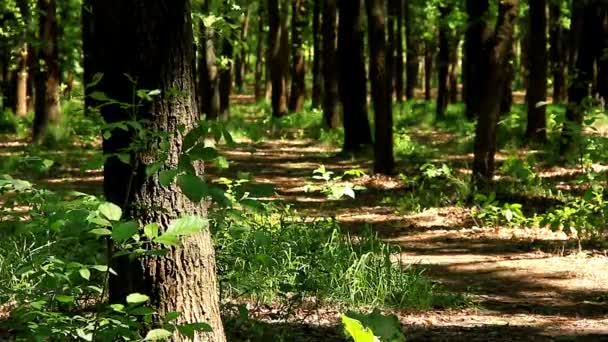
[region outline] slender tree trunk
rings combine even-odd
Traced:
[[[496,133],[498,121],[500,114],[500,104],[505,82],[509,56],[512,50],[514,27],[518,12],[518,0],[504,0],[499,3],[499,12],[494,34],[482,43],[483,51],[481,62],[478,66],[481,74],[486,76],[482,78],[478,122],[476,128],[474,150],[473,179],[480,188],[487,186],[492,180],[494,169],[494,160],[496,149]]]
[[[370,145],[372,141],[367,109],[367,98],[365,62],[364,53],[364,34],[362,26],[362,0],[339,0],[339,30],[338,37],[339,71],[339,93],[344,112],[344,151],[357,151],[365,145]]]
[[[324,88],[323,99],[323,112],[325,125],[329,128],[336,128],[340,125],[339,110],[339,82],[337,44],[337,0],[323,0],[323,13],[322,28],[323,38],[322,42],[323,64],[322,62]]]
[[[588,1],[584,2],[573,2],[572,6],[571,41],[571,54],[569,71],[570,73],[570,80],[568,90],[568,104],[566,112],[566,121],[562,129],[562,144],[561,148],[563,153],[571,152],[576,147],[575,140],[576,133],[580,130],[584,119],[585,105],[585,101],[591,94],[591,86],[593,78],[593,72],[596,53],[598,35],[596,22],[597,20],[597,4],[593,1]]]
[[[607,56],[608,48],[608,3],[604,1],[598,4],[599,9],[598,12],[597,32],[600,32],[599,46],[597,50],[596,65],[597,63],[597,83],[598,81],[597,91],[605,106],[608,101],[608,54]]]
[[[369,63],[369,73],[370,77],[372,98],[374,107],[375,123],[374,164],[374,172],[382,174],[391,174],[394,168],[392,119],[392,97],[391,90],[392,79],[389,71],[392,67],[392,51],[387,48],[385,38],[386,33],[385,10],[385,0],[366,0],[368,21],[370,60]]]
[[[28,63],[29,57],[29,45],[27,42],[29,27],[31,23],[31,12],[29,6],[28,1],[24,0],[18,0],[17,3],[23,21],[25,25],[21,34],[20,41],[21,48],[19,52],[17,75],[16,93],[15,114],[20,117],[26,116],[28,109],[28,78],[29,74],[28,71],[29,67]]]
[[[551,67],[553,79],[553,103],[558,104],[564,102],[567,96],[566,78],[567,66],[566,45],[564,41],[566,37],[564,33],[564,29],[561,22],[562,16],[560,3],[553,1],[549,1],[549,5],[550,21],[549,25],[550,39],[550,49]]]
[[[219,73],[220,115],[220,119],[224,121],[228,120],[230,116],[230,96],[232,92],[232,76],[234,67],[231,62],[230,64],[221,69]],[[232,42],[228,38],[224,38],[223,41],[222,51],[222,55],[226,58],[231,60],[233,56],[234,52],[234,47]]]
[[[303,37],[307,23],[306,0],[292,0],[292,57],[291,80],[291,87],[289,103],[289,110],[292,112],[298,112],[302,111],[304,103],[306,90],[305,84],[306,68],[305,58],[304,54]]]
[[[449,78],[449,99],[450,103],[457,103],[459,100],[458,96],[459,92],[458,85],[458,79],[459,75],[458,73],[459,65],[458,67],[459,58],[458,54],[460,42],[460,38],[458,34],[454,34],[451,39],[450,50],[450,55]]]
[[[240,44],[239,51],[235,59],[234,66],[234,81],[237,92],[241,93],[243,90],[243,82],[246,70],[247,59],[246,61],[249,50],[247,47],[247,41],[249,28],[250,24],[250,20],[251,6],[247,6],[241,27]]]
[[[254,94],[256,102],[260,102],[264,97],[265,84],[264,73],[265,68],[264,67],[264,22],[265,14],[264,7],[262,2],[260,2],[258,11],[259,17],[258,16],[257,41],[255,70]]]
[[[451,11],[451,8],[440,4],[439,10],[440,14],[438,41],[437,68],[438,72],[438,91],[436,105],[436,117],[440,119],[444,118],[449,101],[449,81],[450,63],[451,59],[450,54],[451,50],[450,43],[450,29],[447,21]]]
[[[480,113],[481,93],[482,92],[481,85],[485,75],[481,74],[479,66],[482,62],[482,51],[484,38],[484,34],[486,34],[487,26],[485,19],[489,6],[488,0],[466,0],[466,11],[468,16],[464,50],[465,56],[465,62],[463,66],[464,80],[464,100],[466,108],[466,118],[473,119]]]
[[[136,80],[138,89],[159,89],[162,93],[149,102],[134,109],[115,105],[104,106],[101,112],[109,123],[131,119],[131,112],[135,110],[136,119],[141,120],[153,132],[166,134],[168,146],[165,168],[176,168],[182,152],[183,129],[190,130],[198,120],[192,75],[193,41],[190,0],[149,0],[144,7],[136,0],[91,0],[96,44],[90,47],[99,71],[105,75],[93,90],[104,92],[111,98],[124,103],[131,103],[133,87],[125,75]],[[126,294],[137,292],[147,294],[151,299],[151,305],[162,315],[172,312],[181,312],[177,324],[205,322],[213,328],[211,332],[197,333],[195,341],[226,342],[220,317],[218,289],[216,278],[214,249],[209,228],[202,227],[201,232],[184,239],[181,247],[172,248],[162,257],[151,256],[112,265],[118,275],[110,277],[110,303],[124,302]],[[107,158],[104,169],[104,192],[107,200],[122,206],[126,217],[137,221],[141,224],[158,223],[162,231],[166,229],[168,222],[183,215],[206,216],[206,205],[190,202],[176,186],[164,187],[160,185],[158,175],[146,176],[146,166],[160,158],[158,142],[150,142],[146,148],[132,151],[130,166],[113,157]],[[104,152],[107,156],[129,149],[135,133],[116,130],[103,143]],[[170,341],[191,341],[175,333]],[[197,164],[194,169],[201,176],[204,171],[202,164]]]
[[[45,138],[47,134],[49,126],[56,124],[59,120],[61,111],[59,93],[59,87],[60,81],[57,42],[57,29],[56,6],[55,0],[38,0],[38,7],[40,11],[39,20],[39,37],[41,45],[38,51],[38,61],[43,61],[44,67],[39,62],[39,69],[37,73],[37,94],[34,123],[33,126],[33,141],[40,144]]]
[[[323,57],[323,53],[321,48],[322,44],[322,5],[323,0],[314,0],[313,9],[313,58],[312,75],[313,79],[312,92],[312,108],[315,109],[320,107],[322,103],[323,89],[323,76],[322,71]]]
[[[200,106],[200,112],[204,114],[207,120],[214,120],[218,118],[221,112],[220,97],[220,87],[219,83],[220,79],[215,46],[215,33],[213,28],[208,28],[201,22],[200,27],[201,35],[200,50],[199,54],[200,58],[199,65],[199,83],[198,90],[200,94],[199,100]],[[209,0],[205,0],[202,5],[202,12],[206,14],[209,10]]]
[[[272,87],[272,92],[271,96],[272,104],[272,115],[275,117],[281,117],[287,114],[287,77],[288,51],[287,14],[280,12],[286,10],[279,7],[279,0],[268,0],[269,33],[268,48],[268,57]]]
[[[387,22],[386,23],[387,39],[385,39],[385,50],[391,55],[386,58],[391,60],[392,64],[391,68],[386,68],[385,72],[387,73],[389,82],[389,95],[392,101],[393,96],[395,93],[395,87],[396,73],[394,60],[395,60],[396,43],[397,37],[396,30],[397,32],[396,23],[396,14],[399,0],[382,0],[386,4],[382,6],[387,7],[387,17],[382,19]],[[368,14],[368,24],[372,18],[369,17],[369,7],[366,2]],[[370,86],[372,82],[370,70],[368,67],[368,72],[370,79]],[[371,34],[369,30],[373,29],[368,25],[368,33]],[[371,4],[372,6],[376,6],[375,4]],[[371,53],[371,46],[370,48],[370,55]]]
[[[424,70],[425,100],[430,101],[432,97],[432,87],[433,65],[435,45],[432,41],[425,41],[424,66]]]
[[[415,95],[415,91],[418,84],[419,56],[418,39],[414,30],[414,24],[413,17],[414,19],[412,0],[405,0],[405,23],[406,45],[406,86],[405,95],[408,100],[414,99]]]
[[[403,30],[403,26],[404,14],[403,10],[404,4],[404,0],[395,0],[396,31],[395,38],[396,39],[395,58],[395,94],[397,102],[402,103],[404,100],[404,74],[405,70],[404,61]]]
[[[529,141],[536,143],[542,143],[546,141],[546,116],[547,78],[547,38],[546,31],[547,27],[546,8],[546,0],[529,0],[529,32],[530,32],[528,49],[530,58],[528,81],[528,86],[526,95],[527,111],[527,125],[526,136]]]

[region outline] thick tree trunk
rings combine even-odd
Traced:
[[[217,60],[215,45],[215,33],[213,28],[208,28],[201,22],[200,28],[201,32],[201,37],[199,55],[199,82],[198,91],[200,94],[199,98],[200,108],[200,112],[205,115],[206,120],[215,120],[220,116],[221,110],[220,100],[219,71]],[[209,0],[203,2],[202,12],[206,14],[209,9]]]
[[[391,174],[394,168],[392,119],[392,79],[389,71],[392,67],[392,52],[387,48],[385,38],[386,33],[385,12],[385,0],[367,0],[366,4],[368,21],[370,58],[369,63],[369,73],[371,84],[371,90],[374,109],[375,125],[374,160],[374,172],[382,174]]]
[[[464,80],[464,98],[466,114],[467,118],[472,119],[476,117],[480,112],[482,85],[485,75],[481,74],[479,65],[482,63],[482,51],[484,43],[484,35],[486,35],[487,25],[485,19],[489,6],[488,0],[466,0],[466,11],[468,16],[464,50],[465,56],[465,62],[463,66]]]
[[[527,114],[527,124],[526,137],[530,142],[537,143],[543,143],[546,139],[546,116],[547,78],[547,35],[546,0],[529,0],[529,44],[528,49],[530,58],[529,59],[528,87],[526,92]]]
[[[404,12],[403,14],[404,6],[404,0],[394,0],[395,4],[396,27],[395,40],[396,38],[395,57],[395,78],[394,82],[396,101],[400,103],[404,102],[404,76],[405,68],[404,61],[403,28]]]
[[[549,1],[549,7],[550,21],[549,25],[550,39],[550,49],[551,67],[553,79],[553,103],[558,104],[564,102],[567,96],[566,78],[567,70],[567,66],[566,45],[564,41],[566,37],[564,33],[564,29],[561,22],[562,16],[560,3],[553,1]]]
[[[305,58],[304,54],[303,37],[307,22],[306,0],[292,0],[292,56],[291,79],[291,87],[289,103],[289,110],[292,112],[298,112],[302,111],[304,103],[306,90],[305,84],[306,68]]]
[[[448,6],[440,6],[439,9],[440,15],[438,41],[437,68],[438,72],[438,90],[436,104],[436,115],[437,119],[441,119],[445,117],[445,115],[449,101],[449,77],[451,56],[450,55],[451,50],[450,43],[450,29],[447,20],[451,10]]]
[[[135,109],[137,119],[147,121],[146,129],[166,134],[168,144],[166,168],[175,168],[182,152],[182,129],[190,130],[198,120],[192,75],[193,41],[190,0],[149,0],[144,7],[136,0],[91,0],[96,44],[90,47],[99,71],[105,76],[93,90],[105,92],[111,99],[131,104],[133,87],[125,75],[137,80],[137,89],[159,89],[162,94]],[[146,257],[130,263],[117,263],[112,266],[119,274],[110,278],[110,301],[114,303],[124,301],[127,294],[134,292],[144,293],[150,296],[152,306],[162,314],[175,311],[181,313],[176,323],[204,322],[211,325],[213,331],[196,335],[195,341],[225,342],[219,309],[218,286],[216,279],[214,249],[209,228],[202,227],[202,232],[184,239],[183,246],[169,249],[163,257]],[[176,186],[161,187],[157,174],[147,178],[145,171],[146,165],[159,159],[157,142],[150,142],[146,149],[131,152],[131,165],[124,164],[115,157],[107,158],[104,169],[104,192],[107,200],[122,206],[126,216],[145,224],[153,222],[160,224],[162,230],[166,229],[168,222],[182,215],[206,216],[205,206],[188,200]],[[117,130],[103,144],[105,154],[121,153],[130,146],[134,138],[133,133]],[[109,123],[131,119],[132,108],[125,108],[118,105],[109,105],[102,108],[102,114]],[[185,337],[174,335],[171,341],[187,341]],[[195,167],[199,175],[204,172],[200,164]],[[176,87],[181,95],[175,96]]]
[[[226,121],[230,116],[230,96],[232,92],[232,77],[234,66],[230,63],[219,71],[219,79],[220,115],[219,119]],[[222,53],[223,57],[231,60],[233,56],[234,48],[233,43],[227,38],[223,39]]]
[[[286,10],[280,7],[279,0],[268,0],[269,35],[268,46],[268,58],[272,88],[271,98],[272,104],[272,115],[275,117],[281,117],[287,114],[287,81],[288,59],[288,41],[287,22],[288,16],[281,12]]]
[[[260,102],[264,98],[265,94],[265,85],[264,72],[265,68],[264,53],[264,20],[265,14],[264,7],[262,1],[259,5],[258,15],[257,41],[256,54],[256,59],[254,77],[255,78],[254,85],[254,94],[256,102]]]
[[[357,151],[365,145],[370,145],[372,141],[370,127],[367,112],[367,97],[364,49],[364,34],[362,26],[362,0],[339,0],[339,24],[338,43],[339,65],[339,93],[344,112],[344,140],[343,151]]]
[[[243,90],[243,83],[246,71],[247,58],[249,51],[247,47],[247,41],[250,23],[250,18],[251,6],[247,6],[241,27],[240,44],[239,51],[235,59],[234,64],[234,81],[237,92],[241,93]]]
[[[40,11],[39,20],[39,37],[41,44],[38,50],[38,66],[36,88],[37,95],[35,107],[35,116],[33,126],[33,141],[40,144],[45,138],[47,134],[49,126],[56,124],[59,120],[61,111],[60,105],[59,90],[60,81],[57,42],[57,28],[56,5],[55,0],[38,0],[38,7]],[[44,62],[44,67],[40,62]]]
[[[419,44],[414,27],[413,17],[414,19],[412,0],[406,0],[405,7],[405,23],[406,45],[406,86],[405,95],[408,100],[412,100],[415,96],[415,91],[418,84],[419,56]]]
[[[329,128],[336,128],[340,125],[339,108],[339,85],[338,80],[339,74],[337,48],[337,0],[323,0],[323,13],[322,28],[323,38],[322,42],[323,64],[322,62],[324,88],[323,99],[323,112],[325,125]]]
[[[312,108],[315,109],[320,107],[322,103],[323,89],[323,76],[322,72],[323,58],[323,53],[321,48],[322,44],[322,5],[323,7],[322,0],[314,0],[313,9],[313,58],[312,75],[313,79],[312,83],[312,94],[311,98],[312,102]]]
[[[571,41],[571,54],[569,71],[570,75],[570,80],[568,90],[568,104],[566,114],[566,121],[563,126],[562,131],[562,144],[561,148],[563,153],[572,151],[575,147],[575,139],[576,133],[581,127],[584,119],[585,105],[584,100],[591,96],[591,84],[592,84],[595,59],[597,52],[597,5],[595,1],[588,1],[584,2],[574,2],[572,6]]]
[[[494,169],[494,161],[496,149],[496,133],[498,121],[500,114],[500,104],[503,93],[509,58],[512,48],[514,27],[518,12],[518,0],[504,0],[499,3],[499,12],[494,33],[484,44],[481,62],[478,66],[483,77],[481,85],[479,111],[474,148],[473,178],[477,186],[484,189],[492,180]]]

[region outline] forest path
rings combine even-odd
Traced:
[[[221,176],[235,176],[238,171],[252,173],[256,182],[275,185],[279,198],[290,204],[300,214],[318,216],[332,216],[353,231],[360,231],[368,224],[385,239],[402,247],[404,252],[398,257],[403,263],[420,265],[428,275],[445,285],[448,289],[467,294],[474,304],[467,308],[419,313],[413,312],[399,313],[409,341],[608,341],[608,259],[605,255],[572,253],[561,235],[543,230],[513,229],[500,227],[478,228],[466,209],[457,207],[433,208],[414,214],[404,214],[395,203],[410,190],[403,187],[397,177],[364,177],[353,182],[367,187],[353,199],[329,201],[320,192],[306,192],[306,185],[313,183],[312,172],[321,164],[338,175],[347,170],[359,168],[369,172],[370,160],[336,157],[338,150],[318,145],[315,141],[284,136],[284,139],[266,139],[262,142],[250,143],[224,151],[231,163],[230,169],[220,171]]]

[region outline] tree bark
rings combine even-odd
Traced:
[[[482,92],[481,85],[486,75],[481,74],[479,66],[482,62],[482,50],[484,43],[484,35],[487,34],[487,25],[485,19],[489,6],[488,0],[466,0],[466,11],[468,16],[464,50],[465,56],[465,62],[463,67],[464,79],[464,97],[466,115],[468,119],[473,119],[480,113],[481,93]]]
[[[36,88],[37,97],[35,107],[35,114],[33,126],[33,139],[34,143],[41,143],[46,137],[49,126],[57,124],[60,118],[61,110],[60,106],[59,89],[60,80],[57,41],[57,28],[56,5],[55,0],[38,0],[38,7],[40,11],[39,20],[39,37],[41,44],[38,50],[38,66]],[[44,66],[40,64],[41,60],[44,64]]]
[[[322,62],[324,88],[323,99],[323,113],[325,125],[329,128],[333,129],[338,127],[340,123],[339,110],[339,83],[337,44],[337,0],[323,0],[323,13],[322,28],[323,38],[322,42],[323,64]]]
[[[292,0],[292,57],[291,80],[291,87],[289,103],[289,110],[292,112],[298,112],[302,111],[304,103],[306,90],[305,84],[306,66],[304,55],[303,37],[307,22],[306,4],[306,0]]]
[[[553,103],[558,104],[564,102],[567,96],[566,78],[567,66],[566,45],[564,41],[566,37],[564,33],[564,29],[561,23],[562,16],[561,9],[561,4],[555,1],[549,1],[549,7],[550,21],[549,25],[550,39],[550,49],[551,67],[553,79]]]
[[[219,119],[225,121],[230,117],[230,96],[232,92],[232,79],[233,71],[234,67],[232,63],[228,63],[228,65],[224,66],[220,69],[219,76],[220,111],[220,115]],[[222,51],[222,55],[229,60],[232,60],[234,52],[234,46],[229,38],[224,38],[223,41]]]
[[[395,2],[396,30],[395,37],[396,41],[395,54],[395,77],[394,84],[396,101],[400,103],[404,102],[404,74],[405,70],[404,61],[403,30],[404,10],[403,8],[404,0],[394,0]]]
[[[433,69],[433,63],[435,52],[435,46],[433,42],[429,40],[425,41],[424,64],[424,83],[425,97],[425,101],[430,101],[432,97],[432,79],[434,67]]]
[[[129,108],[113,104],[104,106],[100,111],[108,123],[130,119],[134,110],[137,120],[145,120],[146,129],[159,134],[166,134],[168,144],[166,168],[175,168],[182,152],[182,129],[190,130],[198,120],[192,75],[193,41],[190,0],[148,0],[144,6],[137,0],[91,0],[95,44],[89,47],[99,70],[105,75],[93,90],[103,92],[116,101],[131,104],[134,85],[139,89],[158,89],[162,93],[140,106]],[[124,302],[126,294],[134,292],[144,293],[150,296],[152,305],[161,315],[174,311],[181,312],[177,324],[203,322],[210,324],[214,331],[197,334],[195,341],[225,342],[219,307],[218,285],[216,280],[214,250],[210,230],[203,227],[202,231],[183,240],[183,246],[169,249],[163,257],[145,257],[129,263],[116,263],[112,265],[119,275],[110,277],[110,302]],[[206,206],[189,201],[176,186],[162,187],[157,175],[146,177],[145,166],[158,159],[159,142],[151,141],[147,147],[131,152],[131,165],[124,164],[115,157],[107,158],[104,169],[104,192],[107,200],[122,206],[126,216],[145,224],[153,222],[160,224],[162,230],[166,229],[169,221],[183,215],[206,216]],[[104,154],[111,155],[129,149],[136,133],[116,130],[103,142]],[[199,175],[204,173],[202,163],[194,166]],[[187,341],[185,337],[173,335],[171,341]],[[132,84],[125,75],[137,81],[136,85]]]
[[[451,57],[450,54],[451,50],[450,43],[450,29],[447,21],[452,9],[444,5],[440,5],[439,9],[440,15],[438,27],[439,27],[438,42],[437,67],[438,73],[438,90],[436,104],[436,115],[437,119],[441,119],[445,117],[445,115],[449,101],[449,77]]]
[[[460,38],[458,34],[453,34],[455,35],[451,38],[450,51],[451,49],[450,55],[449,78],[449,95],[450,103],[458,103],[459,101],[458,95],[459,95],[458,83],[459,73],[458,74],[459,69],[458,60],[459,62],[458,54],[460,42]]]
[[[364,49],[364,34],[362,24],[362,0],[339,0],[339,24],[338,43],[339,65],[339,93],[344,112],[344,140],[343,151],[356,151],[372,143],[371,133],[367,110],[367,97]]]
[[[268,57],[272,87],[271,99],[272,103],[272,115],[275,117],[281,117],[287,114],[287,80],[288,58],[288,43],[287,20],[288,16],[281,12],[286,9],[280,8],[279,0],[268,0],[269,35],[268,46]]]
[[[312,99],[312,108],[315,109],[320,107],[322,103],[323,89],[323,83],[322,64],[323,66],[322,38],[322,0],[314,0],[313,7],[313,61],[312,74],[313,80],[311,101]]]
[[[419,56],[419,45],[414,26],[413,0],[406,0],[405,7],[405,23],[406,45],[406,86],[405,95],[408,100],[414,99],[415,95],[415,91],[418,84]]]
[[[478,66],[480,74],[484,76],[480,85],[480,98],[478,122],[476,128],[474,149],[473,178],[476,185],[483,188],[491,183],[494,171],[494,161],[496,149],[496,132],[500,111],[500,104],[504,89],[504,83],[507,77],[508,59],[512,49],[514,27],[518,12],[518,0],[504,0],[499,3],[499,12],[494,32],[483,45],[481,62]]]
[[[392,51],[387,48],[385,38],[386,33],[385,10],[385,0],[367,0],[366,4],[368,20],[369,46],[370,55],[369,66],[369,75],[371,83],[371,90],[374,109],[375,125],[374,160],[374,172],[381,174],[392,174],[394,167],[393,144],[393,133],[392,128],[393,124],[392,111],[392,78],[389,72],[392,66]]]
[[[527,123],[526,138],[533,143],[544,143],[546,140],[546,113],[547,81],[547,38],[546,31],[547,27],[546,8],[546,0],[529,0],[529,44],[528,48],[529,54],[529,61],[528,86],[526,94],[527,112]]]
[[[20,117],[26,116],[28,109],[28,78],[29,74],[28,71],[29,67],[28,63],[29,57],[29,45],[27,41],[29,33],[29,27],[31,23],[31,12],[29,6],[28,1],[24,0],[18,0],[17,5],[23,21],[25,25],[21,34],[20,41],[21,49],[19,50],[18,67],[17,74],[16,95],[15,114]]]

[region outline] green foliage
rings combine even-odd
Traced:
[[[334,176],[334,172],[327,170],[324,165],[320,165],[317,169],[313,171],[313,179],[324,182],[320,186],[311,183],[307,184],[305,190],[307,192],[319,191],[325,195],[329,200],[338,200],[344,197],[349,197],[354,200],[356,191],[364,190],[366,188],[359,186],[347,181],[347,179],[357,178],[365,176],[365,173],[361,170],[355,169],[344,172],[342,176]]]
[[[376,309],[372,312],[367,314],[362,314],[354,312],[349,312],[341,316],[341,321],[346,334],[352,338],[355,342],[406,342],[405,337],[401,331],[401,326],[398,319],[395,315],[384,315]]]

